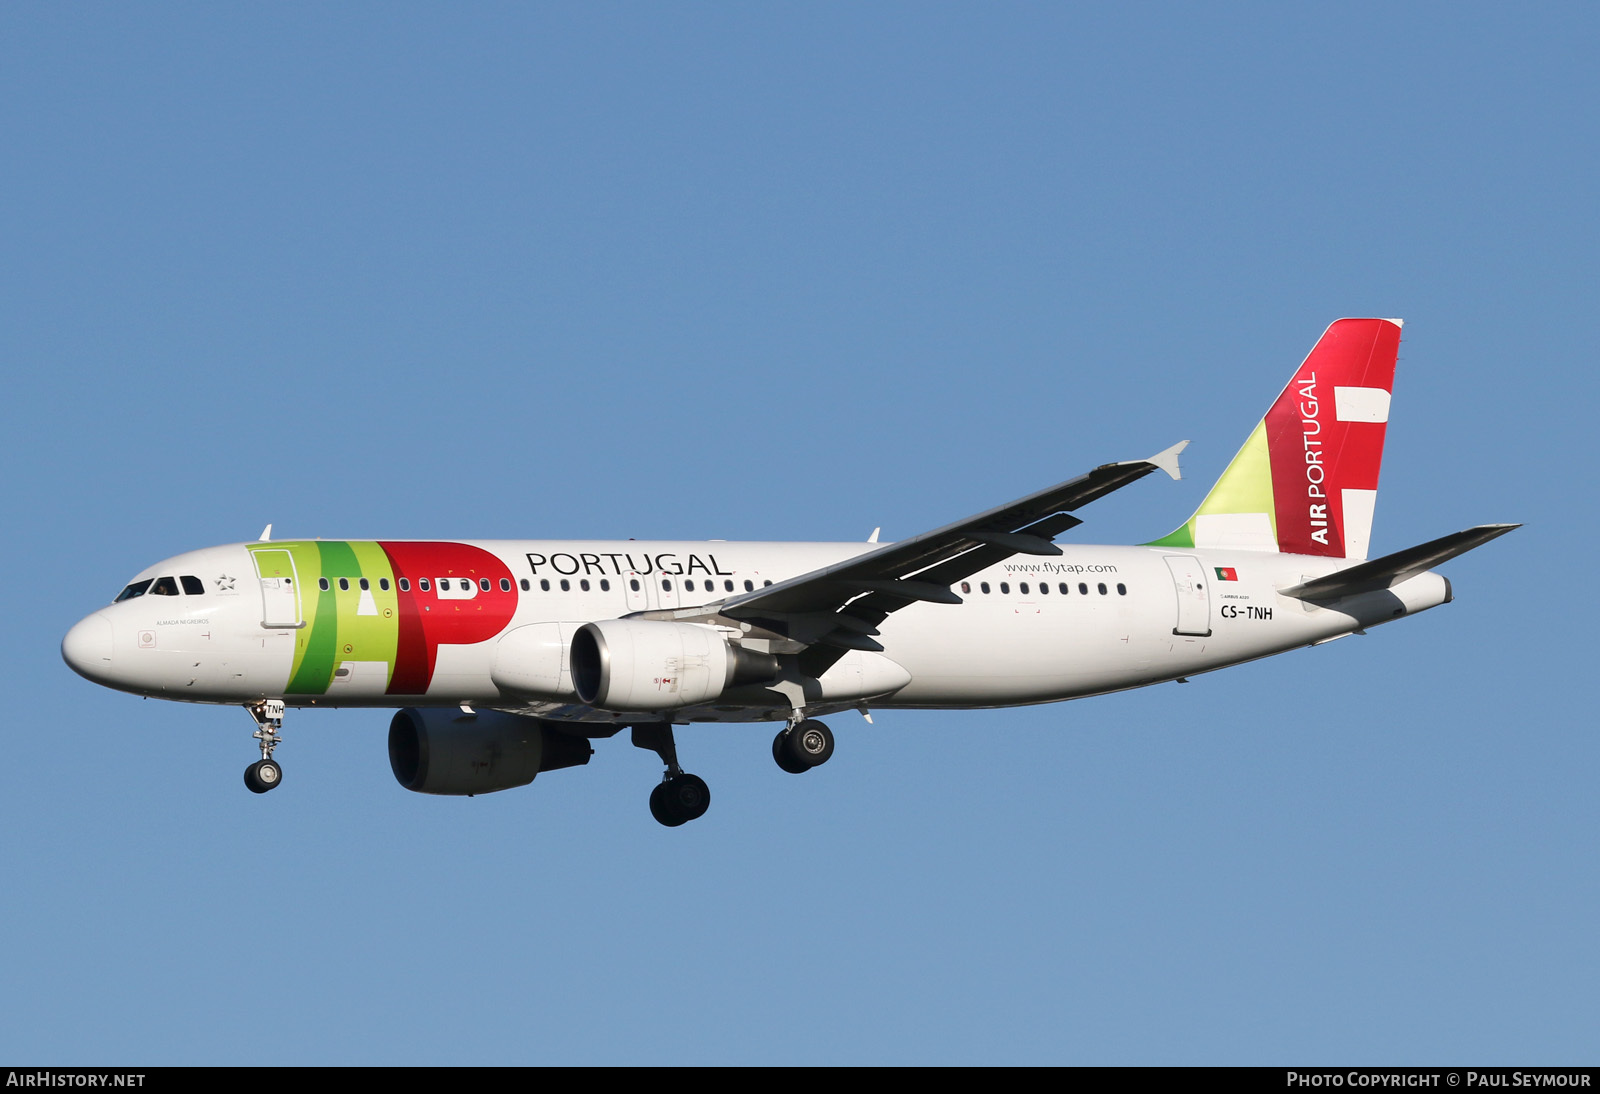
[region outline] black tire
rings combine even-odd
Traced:
[[[788,733],[784,748],[788,759],[796,765],[803,764],[807,769],[819,766],[827,762],[833,754],[835,746],[834,737],[830,730],[823,722],[808,718]]]
[[[688,817],[680,815],[673,811],[672,806],[667,797],[666,788],[668,784],[664,782],[658,784],[651,792],[649,798],[649,807],[652,815],[661,825],[669,827],[675,827],[687,822]]]
[[[244,774],[244,783],[252,793],[263,794],[273,789],[281,783],[282,777],[281,767],[271,760],[262,760],[248,766]]]
[[[696,775],[684,773],[666,783],[665,795],[675,813],[683,817],[683,822],[699,819],[708,811],[710,796],[709,789],[706,783]]]
[[[782,770],[791,774],[801,774],[810,770],[810,765],[796,760],[790,756],[787,740],[790,734],[787,729],[775,735],[772,747],[773,759]]]

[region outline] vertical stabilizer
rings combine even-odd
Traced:
[[[1367,556],[1402,321],[1386,319],[1341,319],[1330,325],[1189,521],[1152,546],[1246,549],[1362,559]]]

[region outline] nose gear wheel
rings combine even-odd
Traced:
[[[282,769],[272,757],[274,749],[282,742],[280,734],[285,706],[283,700],[265,700],[245,705],[257,725],[257,730],[252,736],[260,742],[262,759],[250,765],[244,773],[244,782],[249,790],[257,794],[266,793],[280,784],[282,779]]]

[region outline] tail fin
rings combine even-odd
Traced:
[[[1184,525],[1150,545],[1178,547],[1220,547],[1362,559],[1367,556],[1402,321],[1386,319],[1341,319],[1330,325],[1192,517]]]

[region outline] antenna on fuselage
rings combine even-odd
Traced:
[[[272,529],[272,524],[268,523],[263,530],[257,540],[261,542],[269,542]]]

